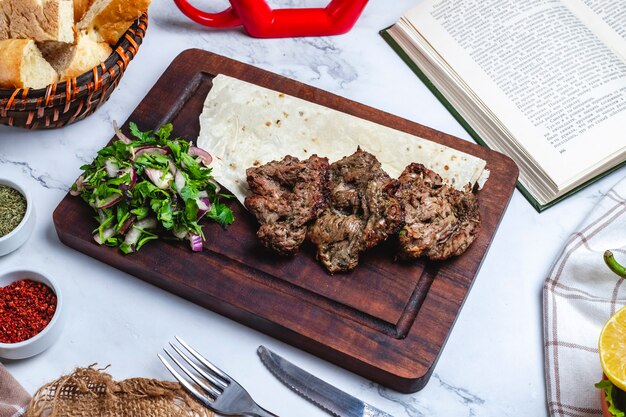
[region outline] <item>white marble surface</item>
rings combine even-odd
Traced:
[[[156,0],[151,7],[150,26],[138,57],[132,62],[117,91],[99,111],[86,120],[60,130],[35,132],[0,126],[0,176],[13,178],[24,184],[33,194],[38,218],[34,234],[21,249],[0,259],[0,269],[31,266],[48,271],[61,282],[66,298],[67,321],[60,340],[46,352],[31,359],[5,364],[29,391],[74,368],[94,363],[111,364],[109,370],[116,378],[139,377],[169,378],[155,355],[176,333],[191,340],[247,387],[258,401],[281,416],[322,416],[326,414],[282,386],[263,368],[254,351],[259,344],[267,345],[322,378],[396,416],[547,416],[544,391],[541,314],[541,292],[543,281],[562,245],[598,199],[626,173],[623,168],[541,215],[516,191],[427,387],[411,395],[394,392],[269,337],[195,305],[61,245],[54,230],[51,214],[80,170],[112,136],[111,120],[124,121],[173,59],[186,48],[202,48],[275,72],[468,140],[471,138],[379,36],[377,31],[393,23],[416,0],[371,1],[352,32],[338,37],[258,40],[236,30],[211,32],[187,20],[169,0]],[[291,2],[316,6],[326,1]],[[217,12],[223,0],[210,7]]]

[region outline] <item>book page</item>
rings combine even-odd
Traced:
[[[606,46],[583,22],[579,17],[558,0],[428,0],[409,12],[406,18],[468,85],[472,92],[484,102],[557,183],[567,183],[572,177],[598,161],[603,161],[626,148],[621,133],[626,122],[626,64],[614,50]]]
[[[564,0],[564,3],[596,33],[604,42],[615,50],[621,56],[623,60],[626,60],[626,1],[604,0]]]
[[[626,3],[613,0],[574,0],[573,3],[583,3],[596,14],[610,27],[619,35],[624,39],[626,39]]]

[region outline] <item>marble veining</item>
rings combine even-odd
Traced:
[[[89,118],[60,130],[32,131],[0,126],[0,177],[9,177],[23,183],[34,196],[38,219],[34,234],[22,248],[0,259],[0,270],[28,266],[46,270],[60,281],[66,294],[67,320],[61,339],[52,348],[35,358],[5,364],[30,392],[46,382],[77,367],[93,364],[112,365],[108,370],[115,378],[139,377],[170,378],[155,356],[177,334],[202,347],[202,352],[240,381],[263,406],[283,416],[325,416],[324,412],[287,390],[264,369],[254,351],[262,343],[319,377],[397,417],[502,416],[547,416],[543,370],[540,297],[544,278],[565,241],[597,201],[626,173],[622,168],[543,214],[538,214],[516,190],[459,317],[426,387],[415,394],[402,394],[386,389],[315,357],[170,294],[68,248],[59,242],[52,224],[52,212],[80,172],[80,165],[91,162],[97,151],[113,136],[112,121],[124,122],[174,58],[186,48],[200,48],[242,61],[469,140],[467,133],[377,34],[419,0],[371,1],[350,33],[334,37],[287,39],[251,39],[241,29],[213,30],[201,27],[185,18],[170,0],[154,0],[150,10],[150,22],[145,41],[110,100]],[[328,0],[272,1],[275,7],[301,6],[320,7]],[[210,4],[195,3],[214,12],[226,7],[226,0]]]
[[[31,179],[33,180],[42,187],[46,189],[53,190],[67,191],[68,187],[65,185],[57,183],[59,182],[50,176],[50,174],[46,173],[39,174],[37,170],[32,167],[28,162],[22,161],[15,161],[3,158],[0,155],[0,165],[5,166],[11,165],[18,168]]]

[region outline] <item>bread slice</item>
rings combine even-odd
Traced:
[[[0,80],[0,87],[5,88],[22,88],[26,87],[35,88],[42,88],[57,81],[58,77],[56,72],[53,68],[43,57],[40,51],[33,40],[25,39],[11,39],[0,41]]]
[[[136,19],[148,10],[151,0],[138,0],[134,1],[126,0],[95,0],[76,27],[80,30],[94,31],[99,34],[101,40],[114,46]]]
[[[81,32],[75,45],[56,42],[47,42],[39,45],[45,59],[49,62],[59,75],[59,80],[62,81],[72,77],[76,77],[90,70],[106,60],[112,52],[111,47],[105,42],[98,42],[94,37],[85,32]]]
[[[0,0],[0,39],[30,39],[40,42],[47,41],[74,42],[74,11],[73,0]]]

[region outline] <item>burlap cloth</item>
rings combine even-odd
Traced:
[[[213,417],[212,413],[197,402],[176,382],[165,381],[143,378],[133,378],[115,382],[111,375],[93,367],[79,368],[70,374],[59,378],[41,387],[33,396],[28,404],[29,396],[0,364],[0,417],[96,417]]]

